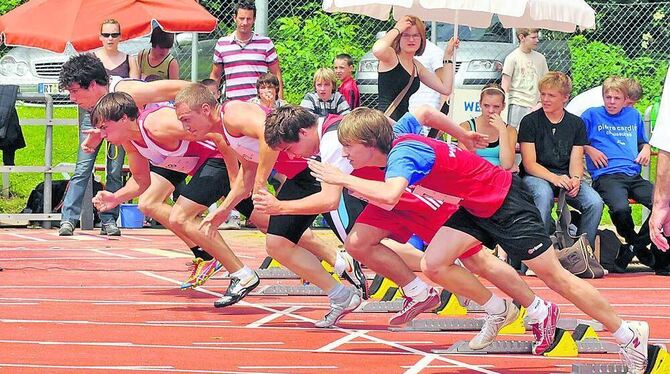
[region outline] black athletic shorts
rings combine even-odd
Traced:
[[[181,193],[182,196],[205,207],[208,207],[230,192],[230,186],[227,168],[223,159],[215,158],[210,158],[199,168],[190,180]],[[169,181],[175,187],[187,178],[187,174],[156,166],[150,165],[150,171],[163,177]],[[239,203],[235,208],[246,217],[250,217],[253,210],[253,203],[250,197]]]
[[[535,206],[532,197],[523,187],[520,176],[514,175],[510,189],[501,207],[489,218],[476,217],[461,207],[450,217],[444,225],[468,234],[474,237],[488,248],[494,248],[498,244],[507,252],[509,256],[523,261],[532,259],[543,253],[552,246],[551,240],[545,232],[539,212]]]
[[[344,241],[346,234],[350,231],[354,224],[357,217],[363,210],[365,203],[343,191],[343,195],[340,200],[340,204],[337,210],[324,215],[330,227],[340,240]],[[272,234],[285,238],[294,243],[297,244],[303,234],[312,223],[317,215],[275,215],[270,217],[268,229],[268,234]],[[277,200],[297,200],[311,195],[321,191],[320,183],[311,175],[308,168],[291,179],[287,179],[277,195]]]

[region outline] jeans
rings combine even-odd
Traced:
[[[601,219],[603,208],[603,201],[597,192],[590,186],[582,180],[579,191],[576,197],[565,196],[567,204],[579,210],[581,214],[581,221],[578,230],[579,234],[586,233],[589,241],[592,246],[594,245],[596,233]],[[551,216],[551,211],[554,204],[554,198],[558,196],[559,189],[548,181],[537,177],[526,175],[523,179],[524,188],[533,196],[534,202],[539,211],[548,234],[552,234],[555,230]]]
[[[82,202],[89,179],[92,175],[97,155],[102,145],[102,142],[92,154],[85,153],[80,146],[78,150],[77,160],[74,173],[70,180],[62,208],[62,221],[68,221],[75,225],[80,220]],[[119,190],[122,186],[122,174],[125,152],[122,147],[111,146],[109,153],[106,159],[106,166],[107,170],[106,179],[106,190],[112,192]],[[100,213],[100,218],[103,223],[115,222],[119,214],[119,207],[113,208],[115,209]],[[79,131],[79,146],[83,142],[86,136],[82,131],[92,128],[89,115],[86,113],[80,126]]]

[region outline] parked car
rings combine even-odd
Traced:
[[[57,53],[37,48],[21,47],[12,47],[0,60],[0,84],[18,85],[21,93],[30,96],[34,96],[34,99],[27,99],[28,102],[43,102],[41,95],[45,92],[52,94],[56,103],[69,104],[68,93],[58,90],[58,79],[62,65],[70,56],[76,54],[73,50],[69,49],[62,53]],[[183,33],[177,35],[175,44],[171,51],[172,55],[180,62],[180,78],[189,80],[191,76],[191,33]],[[208,78],[210,73],[213,49],[217,39],[198,40],[198,80]],[[140,50],[150,47],[149,37],[141,37],[119,43],[119,50],[131,55],[137,55]]]
[[[459,26],[459,33],[460,45],[457,51],[455,62],[456,73],[454,81],[454,97],[451,108],[457,121],[463,121],[475,116],[479,115],[479,94],[483,86],[491,82],[496,82],[500,83],[501,79],[503,63],[506,56],[519,46],[513,29],[504,29],[495,16],[489,28],[473,28],[465,26]],[[371,51],[362,57],[357,69],[356,78],[360,93],[361,105],[372,107],[377,107],[377,71],[378,61]],[[550,70],[557,70],[569,73],[570,61],[570,54],[566,41],[541,41],[537,51],[545,55]],[[444,50],[448,41],[453,35],[453,24],[437,23],[436,44]],[[377,35],[378,38],[384,36],[383,32]]]

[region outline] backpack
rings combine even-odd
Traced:
[[[604,268],[611,272],[614,270],[614,262],[617,256],[619,250],[622,244],[616,233],[608,229],[603,230],[598,230],[596,236],[594,247],[595,247],[594,254]]]
[[[30,194],[26,206],[21,213],[44,213],[44,182],[39,182]],[[58,180],[52,182],[52,213],[60,213],[69,184],[69,180]],[[93,196],[105,187],[100,182],[93,180]],[[95,223],[99,222],[98,211],[94,208],[94,221]]]

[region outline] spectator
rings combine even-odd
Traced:
[[[313,85],[316,92],[307,93],[299,105],[305,108],[318,116],[325,116],[329,114],[345,115],[351,111],[345,99],[335,88],[337,84],[337,78],[334,71],[329,68],[319,68],[314,75]]]
[[[508,93],[508,124],[518,129],[522,118],[536,107],[540,100],[538,89],[538,82],[548,71],[545,56],[533,50],[538,47],[538,29],[520,28],[516,30],[519,43],[519,47],[512,52],[505,58],[502,73],[502,89]]]
[[[205,78],[207,79],[203,79],[200,83],[206,86],[208,89],[214,96],[217,102],[220,102],[221,94],[221,92],[216,81],[210,78]]]
[[[157,80],[172,79],[179,79],[179,62],[169,53],[174,43],[174,34],[163,31],[160,27],[155,27],[152,32],[150,41],[151,43],[151,48],[140,51],[138,57],[141,79],[148,82]]]
[[[248,100],[256,96],[256,82],[259,76],[269,71],[273,73],[279,80],[279,98],[283,98],[283,85],[278,57],[273,43],[270,38],[253,33],[253,26],[256,14],[256,8],[253,1],[241,0],[236,6],[234,12],[234,19],[236,26],[236,30],[228,36],[220,38],[215,46],[212,69],[209,77],[215,80],[219,86],[223,75],[225,82],[225,95],[226,99]]]
[[[593,188],[598,192],[609,209],[612,221],[619,235],[626,241],[621,247],[615,261],[615,272],[624,272],[634,255],[645,265],[653,267],[653,256],[648,248],[650,242],[648,220],[642,225],[640,231],[636,233],[628,198],[632,198],[651,210],[652,202],[653,184],[641,177],[641,165],[649,165],[651,152],[647,139],[643,120],[639,112],[628,105],[629,80],[614,76],[606,79],[602,86],[602,94],[604,105],[587,109],[581,116],[586,126],[589,145],[585,145],[586,161],[587,168],[593,180]]]
[[[428,105],[443,112],[443,113],[448,114],[448,105],[442,99],[440,93],[428,87],[425,83],[421,82],[418,90],[409,98],[409,110],[412,111],[423,105]],[[416,56],[415,59],[419,62],[428,70],[434,72],[443,67],[443,58],[444,52],[440,47],[426,39],[425,50],[420,56]]]
[[[581,116],[587,109],[604,106],[603,95],[603,86],[599,85],[581,93],[573,98],[567,105],[565,109],[574,115]],[[638,102],[642,95],[642,87],[635,79],[629,78],[623,78],[627,86],[627,93],[626,106],[633,106]]]
[[[396,121],[403,115],[408,112],[410,96],[419,90],[420,82],[425,83],[428,87],[446,96],[450,95],[453,87],[452,57],[458,41],[452,38],[449,42],[443,56],[442,67],[433,72],[414,58],[423,54],[426,44],[426,37],[425,26],[422,20],[414,16],[404,16],[385,36],[375,42],[372,53],[379,59],[378,72],[379,109]]]
[[[260,76],[256,82],[257,96],[248,101],[261,105],[266,108],[271,109],[278,108],[287,104],[287,102],[279,98],[279,79],[273,74],[269,72]]]
[[[108,19],[103,21],[101,25],[100,38],[99,38],[102,43],[102,48],[97,49],[94,53],[102,62],[109,75],[127,78],[140,79],[139,67],[136,60],[128,55],[118,50],[118,46],[121,40],[121,28],[119,22],[114,19]]]
[[[335,58],[333,64],[333,68],[338,79],[341,82],[338,88],[338,90],[344,97],[352,110],[359,106],[360,106],[360,96],[358,87],[353,76],[354,66],[352,57],[348,54],[338,54]]]
[[[483,114],[475,118],[459,124],[465,131],[473,131],[487,135],[489,143],[487,148],[473,150],[479,155],[494,165],[498,165],[507,170],[519,171],[515,161],[515,148],[517,140],[517,133],[515,129],[504,122],[500,115],[505,107],[505,94],[498,84],[494,83],[489,83],[482,90],[480,96],[480,106]],[[462,149],[468,149],[461,144],[458,144]]]
[[[560,72],[548,72],[538,83],[542,107],[524,117],[521,121],[518,138],[520,145],[522,160],[521,174],[523,178],[523,184],[532,195],[548,233],[554,232],[551,220],[551,208],[560,188],[567,190],[566,197],[567,203],[580,211],[582,215],[577,233],[586,233],[589,241],[593,246],[597,229],[602,216],[603,202],[599,195],[586,183],[582,181],[584,165],[583,160],[583,146],[588,144],[584,123],[580,118],[564,110],[564,106],[567,102],[572,88],[570,78]]]

